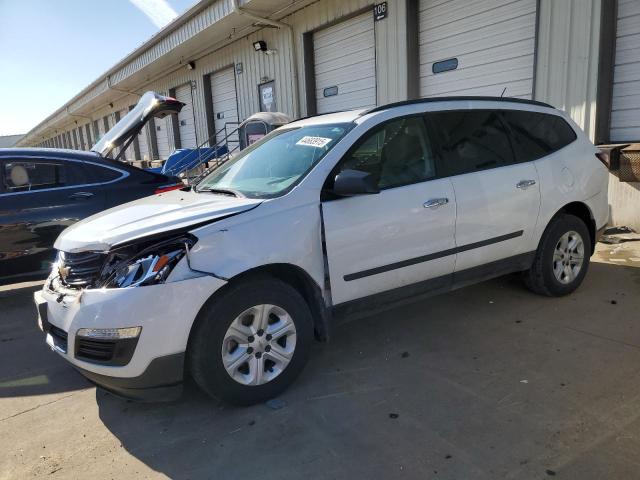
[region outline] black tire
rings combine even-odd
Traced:
[[[548,225],[541,239],[532,267],[524,273],[525,285],[532,291],[538,294],[556,297],[566,295],[574,291],[582,282],[588,270],[590,257],[592,250],[592,241],[587,227],[581,218],[569,214],[558,214]],[[584,245],[584,258],[580,270],[573,280],[568,283],[563,283],[556,278],[553,269],[554,261],[553,257],[556,246],[564,234],[573,231],[580,235]]]
[[[309,307],[299,292],[289,285],[275,278],[266,275],[246,279],[228,287],[223,294],[214,298],[205,305],[199,314],[191,336],[188,353],[189,370],[196,383],[209,395],[232,404],[245,406],[262,402],[276,396],[287,388],[301,372],[308,360],[313,336],[313,324]],[[291,318],[296,329],[296,344],[290,362],[277,377],[261,385],[247,386],[233,379],[224,366],[222,358],[222,345],[227,330],[233,321],[248,308],[261,304],[275,305],[285,310]]]

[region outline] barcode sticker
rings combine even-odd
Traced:
[[[304,136],[295,144],[298,145],[309,146],[319,148],[326,146],[333,139],[329,138],[310,136]]]

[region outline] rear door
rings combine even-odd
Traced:
[[[47,271],[54,258],[53,242],[67,226],[103,209],[105,205],[105,193],[92,186],[88,173],[81,162],[59,159],[37,158],[0,159],[0,175],[3,186],[0,198],[4,208],[0,209],[0,276],[5,278]]]
[[[456,206],[451,180],[437,176],[433,146],[427,135],[423,116],[414,116],[393,120],[371,130],[345,156],[328,180],[327,189],[331,188],[331,180],[340,170],[351,169],[366,171],[379,177],[380,193],[337,198],[328,196],[322,203],[324,225],[333,303],[337,304],[429,280],[429,285],[423,284],[423,290],[447,288],[454,266],[455,255],[453,251]]]
[[[502,120],[500,112],[495,110],[452,110],[429,114],[430,125],[438,134],[441,160],[446,173],[452,181],[457,203],[456,236],[457,257],[455,271],[459,272],[500,260],[512,258],[517,261],[517,256],[529,252],[540,206],[540,195],[538,174],[533,162],[517,163],[509,131]]]

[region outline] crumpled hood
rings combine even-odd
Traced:
[[[258,199],[238,198],[208,193],[175,190],[161,194],[154,195],[115,207],[89,217],[69,227],[59,236],[54,245],[56,249],[68,252],[97,251],[107,251],[110,247],[139,238],[192,226],[249,210],[260,204],[262,200]]]

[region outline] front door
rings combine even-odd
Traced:
[[[432,146],[427,135],[423,117],[415,116],[393,120],[368,132],[341,161],[332,177],[343,169],[355,169],[369,172],[379,177],[380,193],[327,199],[322,205],[326,245],[333,303],[338,304],[432,279],[427,287],[442,288],[447,285],[453,272],[455,256],[453,252],[456,207],[454,193],[450,179],[437,177]]]

